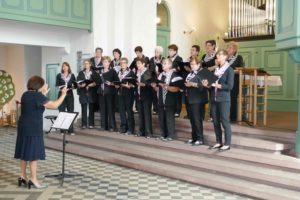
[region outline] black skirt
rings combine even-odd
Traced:
[[[16,142],[16,145],[14,158],[23,160],[28,161],[41,160],[45,160],[45,152],[44,141],[43,136],[23,136],[20,134],[18,134]]]

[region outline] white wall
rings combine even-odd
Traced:
[[[94,0],[93,3],[93,27],[94,48],[98,46],[103,47],[105,56],[106,55],[112,56],[112,50],[115,48],[119,48],[124,53],[122,54],[130,59],[135,58],[134,47],[140,45],[144,48],[144,53],[147,55],[152,55],[156,42],[156,26],[155,22],[156,16],[156,0],[115,0]],[[107,10],[109,12],[103,12]]]
[[[211,1],[203,0],[165,0],[170,10],[171,20],[171,43],[177,44],[179,48],[179,53],[185,61],[190,55],[190,49],[192,45],[196,44],[200,45],[201,49],[204,49],[204,42],[209,39],[216,39],[218,43],[222,46],[224,43],[220,37],[222,37],[224,32],[226,32],[228,23],[228,0],[209,0]],[[197,30],[190,34],[184,34],[183,31],[186,30],[190,30],[195,27]],[[219,36],[219,40],[217,39]]]

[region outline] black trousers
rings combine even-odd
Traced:
[[[170,138],[174,139],[176,135],[175,132],[175,115],[174,117],[175,111],[176,106],[158,106],[158,113],[159,123],[161,131],[161,136],[165,138],[169,137]]]
[[[224,102],[218,102],[212,101],[211,103],[212,107],[212,111],[213,121],[216,138],[216,142],[222,144],[222,134],[221,123],[224,130],[225,137],[225,141],[224,145],[231,145],[231,136],[232,134],[231,130],[230,117],[229,119],[230,111],[230,101]]]
[[[94,107],[93,103],[83,103],[85,104],[81,104],[82,114],[82,126],[87,126],[88,123],[89,125],[90,126],[94,126]],[[87,107],[89,110],[89,114],[87,114]]]
[[[188,104],[190,113],[190,115],[189,117],[192,129],[192,140],[195,141],[204,141],[203,132],[203,109],[205,104],[203,103],[196,103],[194,104]]]
[[[115,112],[119,112],[119,95],[116,93],[114,96],[114,102],[115,100],[114,106]]]
[[[185,94],[184,96],[185,106],[186,106],[187,118],[189,118],[190,114],[190,106],[188,104],[188,98]]]
[[[126,96],[124,95],[120,95],[118,96],[119,100],[119,110],[121,122],[120,127],[120,131],[127,132],[125,131],[130,131],[133,135],[134,131],[135,123],[133,110],[134,96],[129,96],[131,95]]]
[[[175,113],[180,115],[182,108],[182,101],[183,95],[182,94],[184,93],[179,91],[177,97],[176,104],[176,108]]]
[[[157,93],[154,89],[153,91],[153,96],[152,101],[153,107],[153,111],[156,112],[158,111],[158,100]]]
[[[105,129],[105,130],[114,129],[114,130],[116,129],[115,112],[114,103],[115,105],[114,94],[106,94],[108,95],[103,95],[101,96],[99,104],[101,105],[101,127]]]
[[[66,111],[69,112],[74,112],[74,97],[72,93],[72,95],[68,94],[67,95],[62,103],[58,108],[59,111],[62,112]],[[70,133],[74,132],[74,130],[73,125],[71,125],[68,131]]]
[[[149,100],[137,100],[136,102],[138,107],[139,113],[139,134],[142,136],[152,136],[152,116],[151,109],[152,101],[151,99]]]

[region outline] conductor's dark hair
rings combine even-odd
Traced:
[[[28,80],[27,84],[27,88],[28,90],[32,90],[37,91],[44,86],[45,82],[43,78],[39,76],[33,76]]]
[[[120,49],[117,48],[113,50],[113,55],[116,51],[120,56],[120,59],[122,57],[122,53]]]
[[[136,62],[142,62],[140,63],[145,64],[145,59],[143,58],[136,58]]]
[[[214,40],[208,40],[204,43],[207,44],[208,43],[214,46],[216,46],[216,41]]]
[[[68,73],[71,74],[71,68],[69,63],[67,62],[63,62],[61,68],[61,73],[65,72],[63,70],[64,65],[68,67]]]
[[[192,48],[195,48],[197,52],[200,52],[200,46],[198,45],[193,45]]]
[[[134,51],[137,52],[143,52],[143,48],[140,46],[136,46],[138,47],[135,47]]]
[[[172,44],[168,46],[168,49],[171,49],[177,52],[178,52],[178,46],[176,44]]]
[[[103,53],[103,49],[100,47],[96,47],[95,50],[96,53],[98,49],[99,51],[100,49],[101,53]]]

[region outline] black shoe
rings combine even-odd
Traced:
[[[119,132],[121,134],[123,134],[127,132],[123,129],[120,129]]]
[[[225,145],[221,147],[221,149],[220,147],[218,151],[220,152],[224,152],[225,151],[230,150],[230,146]]]
[[[27,186],[27,182],[24,178],[20,177],[18,179],[18,187],[21,187],[22,185]]]

